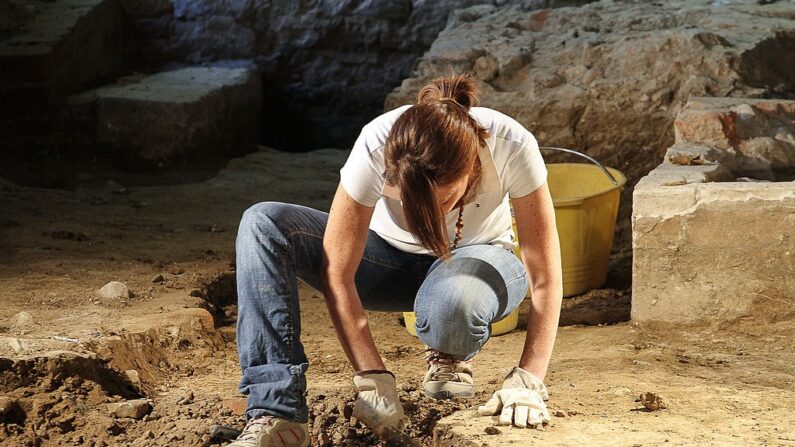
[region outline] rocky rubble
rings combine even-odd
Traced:
[[[308,402],[310,410],[310,433],[312,445],[321,447],[340,446],[362,447],[389,444],[379,440],[372,432],[351,416],[356,395],[353,386],[335,392],[311,396]],[[419,380],[409,380],[398,390],[406,415],[411,419],[404,433],[422,445],[432,445],[433,430],[438,420],[459,410],[466,408],[472,404],[471,400],[459,399],[437,401],[423,396]]]
[[[719,163],[738,173],[749,174],[764,180],[783,180],[795,170],[795,101],[771,100],[749,100],[705,98],[694,98],[681,110],[674,123],[677,144],[667,151],[667,161],[675,164],[684,165]]]
[[[627,173],[632,184],[658,164],[674,138],[672,123],[677,113],[690,96],[732,96],[745,97],[788,96],[795,95],[795,19],[792,2],[777,2],[763,5],[749,1],[715,2],[703,0],[696,2],[604,1],[583,6],[530,12],[513,7],[480,6],[458,11],[421,60],[415,74],[387,97],[386,110],[413,101],[419,89],[434,77],[453,72],[471,71],[481,82],[483,104],[515,117],[538,137],[540,143],[583,150],[603,162]]]

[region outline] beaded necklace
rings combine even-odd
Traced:
[[[461,234],[463,227],[463,213],[464,205],[462,204],[459,208],[459,213],[457,221],[455,226],[456,226],[455,234],[453,243],[451,247],[451,251],[456,249],[457,245],[461,239]]]

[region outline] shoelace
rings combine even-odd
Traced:
[[[469,365],[470,361],[462,361],[454,359],[449,355],[428,347],[424,352],[426,361],[430,364],[437,365],[437,369],[432,373],[431,378],[434,380],[442,380],[449,381],[457,379],[456,369],[460,365]]]
[[[244,429],[237,439],[239,441],[247,441],[256,440],[256,437],[261,430],[265,426],[269,426],[273,425],[275,417],[271,416],[265,415],[250,420],[246,425]]]

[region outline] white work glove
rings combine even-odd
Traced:
[[[505,378],[501,389],[495,392],[489,401],[478,408],[478,415],[494,415],[499,413],[498,425],[509,425],[513,424],[519,427],[539,427],[551,420],[544,401],[549,398],[547,390],[543,382],[531,373],[516,366]]]
[[[380,436],[385,428],[393,428],[400,431],[408,424],[408,419],[405,415],[397,393],[395,377],[389,372],[365,372],[354,375],[353,382],[359,392],[352,413],[353,417],[361,421],[377,435]]]

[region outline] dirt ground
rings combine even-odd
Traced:
[[[223,170],[193,183],[172,184],[153,178],[87,170],[71,190],[25,188],[0,181],[0,434],[0,446],[129,446],[221,445],[223,436],[208,432],[212,424],[242,428],[237,384],[240,376],[235,347],[234,241],[237,223],[244,209],[259,201],[278,200],[327,209],[346,153],[328,149],[307,154],[284,154],[266,150],[232,162]],[[370,313],[371,329],[388,367],[397,374],[402,399],[412,422],[409,432],[425,446],[472,445],[795,445],[795,322],[768,317],[695,326],[638,325],[629,322],[631,255],[624,237],[614,253],[607,287],[565,301],[557,344],[547,378],[553,422],[542,431],[500,427],[494,431],[490,418],[474,416],[472,408],[485,401],[520,355],[525,311],[517,331],[492,339],[475,359],[476,398],[436,403],[423,398],[418,390],[424,369],[422,345],[402,328],[400,314]],[[313,445],[375,446],[378,441],[350,417],[352,393],[351,370],[338,343],[319,293],[302,285],[303,340],[311,365],[308,373]],[[121,281],[130,288],[130,298],[102,300],[95,291],[110,281]],[[647,391],[662,396],[668,408],[650,411],[638,399]],[[119,406],[126,401],[143,409],[143,418],[120,417]]]

